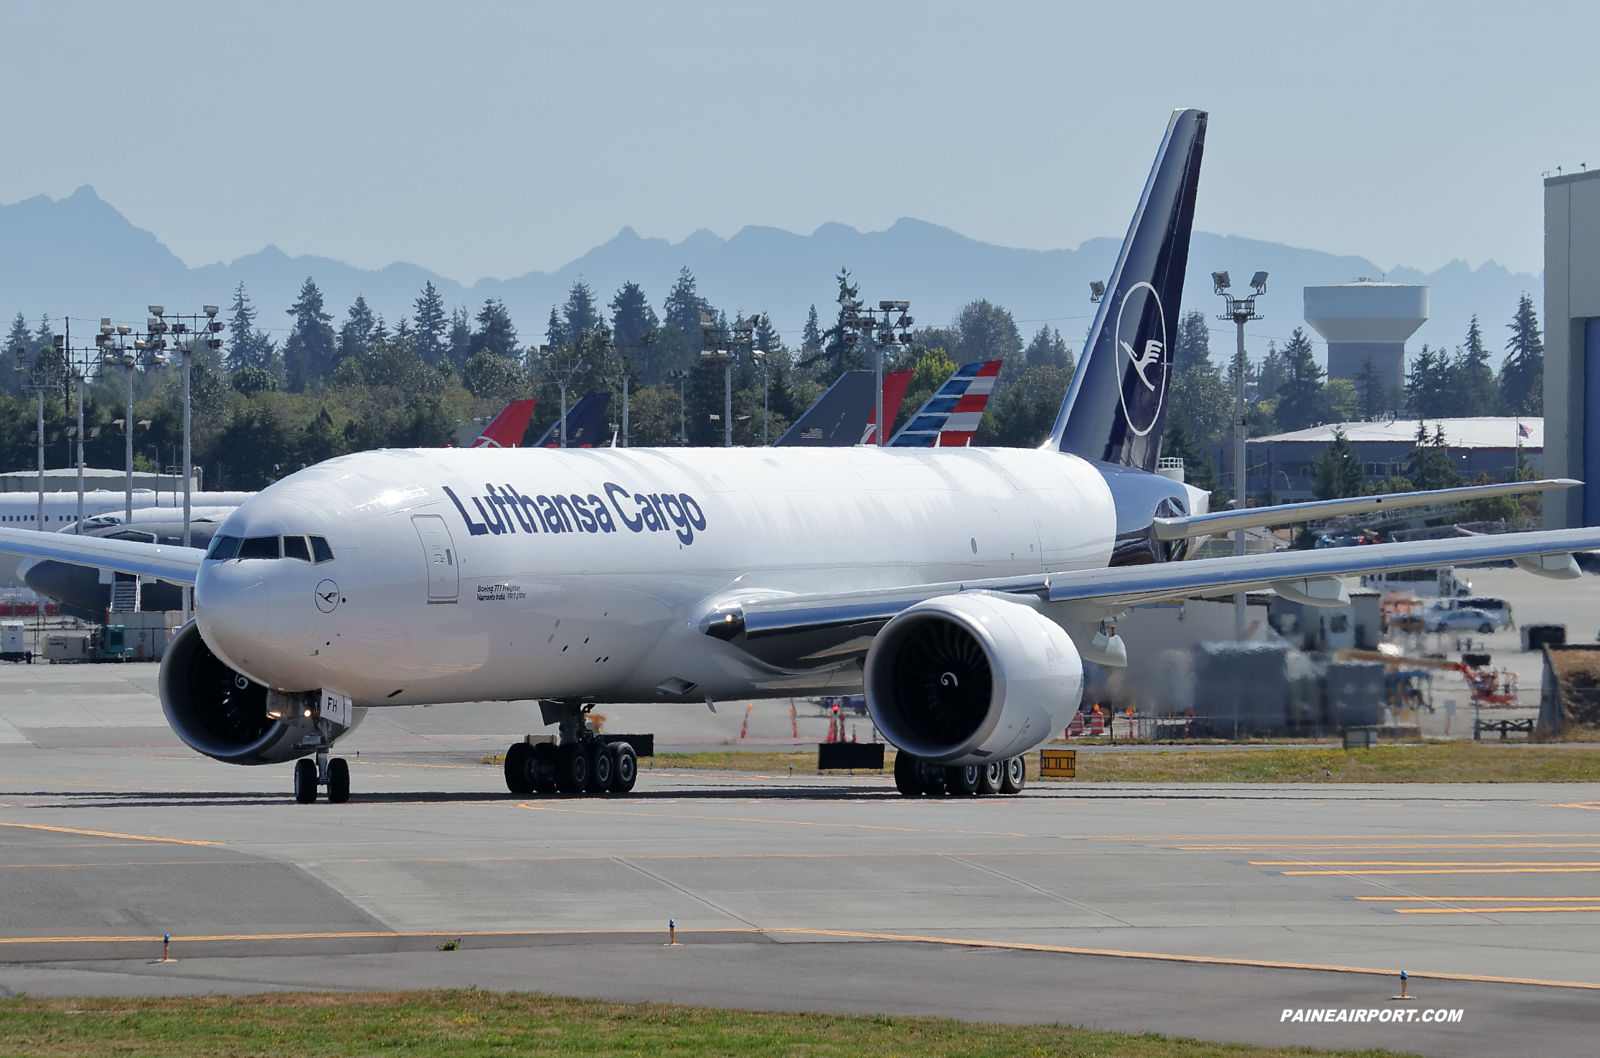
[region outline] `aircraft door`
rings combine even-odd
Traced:
[[[412,521],[421,541],[428,578],[427,598],[429,603],[457,602],[458,597],[458,579],[459,559],[443,517],[436,515],[413,515]]]

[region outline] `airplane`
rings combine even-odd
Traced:
[[[296,801],[348,801],[350,768],[331,751],[375,708],[485,700],[534,701],[560,742],[509,747],[503,773],[510,792],[630,792],[638,775],[634,748],[595,734],[585,716],[595,704],[862,693],[879,732],[897,748],[895,783],[903,795],[1020,792],[1024,753],[1050,739],[1080,705],[1085,659],[1116,665],[1130,662],[1113,622],[1136,603],[1270,588],[1312,606],[1346,602],[1343,574],[1506,559],[1541,577],[1580,576],[1572,552],[1600,547],[1600,527],[1208,559],[1193,558],[1194,542],[1218,532],[1440,500],[1441,493],[1411,493],[1209,513],[1200,491],[1155,473],[1205,133],[1206,113],[1183,109],[1172,114],[1075,375],[1047,441],[1036,449],[914,447],[430,450],[382,450],[342,456],[291,474],[232,511],[206,550],[0,528],[0,549],[193,584],[196,619],[177,632],[161,664],[158,695],[173,730],[195,751],[237,765],[293,763]],[[1565,479],[1441,490],[1448,500],[1572,486]],[[1162,344],[1150,391],[1118,345]]]
[[[810,446],[817,447],[836,447],[867,443],[875,433],[876,400],[874,390],[875,371],[845,371],[774,443],[774,447]],[[886,371],[883,384],[883,401],[886,419],[893,422],[913,371]]]
[[[969,444],[978,427],[1004,360],[968,362],[957,369],[890,440],[891,447],[961,447]]]
[[[887,372],[884,376],[882,402],[886,421],[892,424],[897,416],[913,372],[909,370]],[[869,413],[866,427],[861,436],[859,443],[863,445],[871,445],[877,443],[878,430],[876,401],[874,402]]]
[[[538,398],[515,399],[506,405],[471,443],[471,448],[490,447],[515,448],[520,446],[526,431],[528,423]]]

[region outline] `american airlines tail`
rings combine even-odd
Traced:
[[[1171,342],[1176,338],[1208,113],[1184,108],[1173,113],[1088,339],[1086,349],[1046,445],[1090,460],[1153,472],[1157,463],[1170,378]]]

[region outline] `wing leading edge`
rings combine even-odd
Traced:
[[[204,549],[105,538],[0,528],[0,551],[32,557],[73,563],[155,578],[181,585],[192,585],[205,553]]]

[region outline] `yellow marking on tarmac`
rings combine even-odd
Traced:
[[[1495,914],[1600,912],[1600,905],[1585,906],[1467,907],[1452,908],[1444,907],[1402,908],[1393,909],[1398,914]]]
[[[354,931],[253,934],[171,935],[171,943],[273,941],[335,939],[391,939],[451,937],[529,937],[575,935],[624,935],[657,932],[648,930],[551,930],[517,931],[513,930],[479,931],[447,930],[443,931]],[[131,936],[123,935],[86,936],[0,937],[0,944],[161,943],[163,939],[160,935]],[[759,934],[765,931],[752,928],[713,928],[684,931],[689,935],[700,933],[739,934]]]
[[[1573,802],[1571,803],[1562,803],[1555,805],[1557,807],[1592,810],[1600,810],[1600,802]]]
[[[197,846],[223,846],[223,842],[140,835],[34,824],[0,822],[0,827],[7,827],[127,840],[177,844]]]
[[[1255,850],[1354,851],[1362,850],[1379,851],[1505,849],[1539,848],[1543,849],[1578,848],[1600,848],[1600,842],[1541,843],[1526,842],[1397,844],[1392,843],[1350,844],[1272,844],[1268,843],[1229,845],[1183,845],[1173,846],[1179,851],[1251,851]]]
[[[1463,868],[1381,869],[1368,869],[1350,868],[1338,870],[1289,870],[1280,872],[1283,876],[1416,875],[1552,873],[1600,873],[1600,866],[1583,866],[1579,867],[1525,867]]]
[[[1355,900],[1365,902],[1439,902],[1452,903],[1475,902],[1479,903],[1497,901],[1525,903],[1548,902],[1600,901],[1600,897],[1590,896],[1550,897],[1523,896],[1355,896]]]
[[[1577,867],[1600,868],[1600,862],[1586,861],[1362,861],[1324,861],[1291,860],[1287,861],[1249,861],[1250,865],[1265,866],[1356,866],[1485,867],[1519,866],[1524,867]]]
[[[1089,948],[917,935],[905,935],[837,930],[796,928],[766,930],[772,934],[831,936],[964,947],[973,947],[1112,957],[1142,960],[1282,969],[1290,969],[1393,977],[1395,970],[1327,964],[1319,964]],[[1572,988],[1600,991],[1600,983],[1419,971],[1409,971],[1409,977],[1431,979]]]
[[[628,816],[663,821],[701,820],[721,823],[734,822],[748,822],[766,825],[786,825],[841,829],[854,829],[922,834],[933,833],[1016,837],[1029,837],[1025,833],[933,828],[920,828],[877,825],[767,819],[748,817],[612,811],[589,809],[562,808],[551,805],[539,805],[523,802],[516,806],[528,810],[611,816]]]

